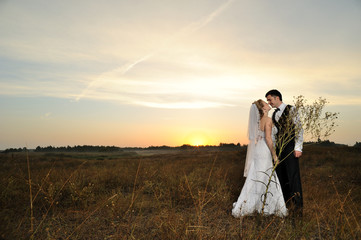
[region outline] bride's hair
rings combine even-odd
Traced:
[[[263,109],[263,101],[260,99],[252,103],[256,105],[260,115],[260,119],[262,118],[264,114]]]

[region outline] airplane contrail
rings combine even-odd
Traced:
[[[229,7],[229,5],[235,0],[228,0],[228,1],[219,7],[214,11],[205,17],[198,21],[190,24],[184,29],[185,33],[186,34],[188,34],[197,31],[202,28],[206,26],[208,24],[215,18],[222,13],[225,9]]]
[[[121,75],[123,75],[131,69],[136,65],[146,60],[152,56],[152,54],[149,54],[129,64],[124,65],[111,71],[106,72],[102,74],[96,79],[89,83],[87,87],[83,90],[81,94],[78,95],[75,99],[75,101],[78,101],[89,93],[89,91],[97,85],[98,85],[102,82],[105,81],[106,76],[112,73],[117,72]]]
[[[120,67],[107,72],[102,74],[96,79],[89,83],[87,87],[76,97],[75,101],[79,101],[82,98],[93,88],[97,85],[104,81],[104,76],[105,76],[111,73],[118,73],[120,76],[125,74],[137,65],[147,60],[152,57],[157,53],[165,48],[169,43],[182,36],[185,36],[197,31],[202,28],[209,24],[213,19],[220,15],[223,11],[229,7],[229,5],[235,0],[229,0],[220,6],[214,11],[205,17],[199,20],[200,21],[193,22],[185,27],[169,38],[162,44],[156,49],[150,53],[140,58],[133,62],[124,65]]]

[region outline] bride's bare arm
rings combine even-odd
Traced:
[[[272,156],[275,161],[277,161],[277,156],[274,147],[271,134],[272,134],[272,121],[271,119],[267,119],[265,126],[265,137],[266,143],[271,152]]]

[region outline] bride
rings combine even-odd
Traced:
[[[246,162],[244,172],[244,176],[247,177],[237,202],[233,203],[232,216],[237,217],[252,215],[257,212],[266,215],[271,215],[273,214],[282,217],[287,216],[287,210],[280,185],[275,170],[272,174],[273,165],[271,160],[274,159],[276,164],[278,164],[278,159],[275,152],[273,141],[274,132],[271,131],[277,131],[276,127],[272,127],[272,120],[268,117],[268,113],[271,108],[267,103],[260,99],[254,102],[251,106],[249,118],[248,134],[249,138],[249,144],[247,150]],[[268,182],[269,184],[268,190],[266,190],[267,186]],[[273,178],[269,181],[271,174]]]

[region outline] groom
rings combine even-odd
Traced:
[[[276,127],[278,131],[276,137],[276,152],[280,162],[276,169],[276,172],[280,182],[284,198],[287,204],[294,213],[302,217],[303,199],[299,165],[299,158],[302,154],[303,136],[303,132],[302,128],[297,128],[297,114],[293,114],[294,107],[290,105],[287,105],[282,102],[282,94],[277,90],[269,90],[265,96],[267,101],[275,110],[272,117],[273,123]]]

